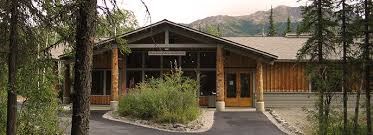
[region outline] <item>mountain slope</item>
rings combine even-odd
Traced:
[[[271,11],[258,11],[254,13],[249,15],[239,16],[231,16],[221,15],[208,17],[200,20],[195,21],[187,25],[193,28],[202,30],[206,28],[207,26],[211,25],[219,28],[223,36],[245,36],[260,35],[264,32],[266,32],[268,17]],[[295,30],[296,25],[301,19],[301,11],[299,7],[279,6],[273,9],[274,13],[274,19],[278,34],[281,35],[286,28],[286,21],[289,16],[292,22],[292,29]]]

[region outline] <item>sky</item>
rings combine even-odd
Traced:
[[[178,23],[190,23],[196,20],[206,18],[204,17],[219,15],[227,15],[234,16],[247,15],[253,13],[257,11],[269,10],[271,6],[275,7],[280,5],[293,6],[299,6],[302,4],[296,1],[299,0],[143,0],[146,5],[147,5],[150,12],[151,19],[150,20],[146,13],[146,9],[140,0],[117,0],[117,4],[122,8],[133,11],[136,16],[140,26],[143,26],[165,19]]]

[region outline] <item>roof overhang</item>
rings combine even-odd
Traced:
[[[166,20],[160,21],[141,28],[111,38],[98,42],[95,47],[95,50],[108,49],[116,46],[112,43],[118,38],[122,38],[126,39],[129,44],[129,48],[134,48],[143,46],[147,46],[143,44],[138,44],[138,46],[135,44],[131,44],[131,42],[137,40],[135,39],[143,38],[147,36],[151,36],[158,33],[162,32],[166,30],[179,33],[183,35],[190,35],[191,38],[195,38],[203,41],[206,43],[204,46],[214,47],[221,46],[225,49],[245,55],[257,60],[262,61],[266,63],[272,63],[278,58],[276,55],[260,50],[234,42],[230,40],[215,36],[183,25],[179,24]],[[162,46],[173,47],[182,47],[179,45],[172,46],[172,44],[161,44],[156,47]],[[198,46],[193,46],[196,47]]]

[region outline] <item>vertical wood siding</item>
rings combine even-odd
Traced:
[[[309,82],[304,70],[305,66],[304,63],[281,62],[276,62],[272,65],[263,65],[263,72],[264,88],[264,92],[309,92]]]
[[[110,104],[110,95],[92,95],[91,97],[90,95],[90,100],[91,104],[103,105],[107,105]]]

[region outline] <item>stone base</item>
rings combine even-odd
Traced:
[[[118,109],[118,101],[110,101],[110,110],[113,111],[117,111]]]
[[[256,102],[256,111],[260,112],[264,112],[265,111],[264,102]]]
[[[225,102],[223,101],[216,101],[216,110],[221,112],[222,111],[226,110],[225,109]]]
[[[63,104],[70,104],[70,97],[63,97],[63,102],[62,100]]]

